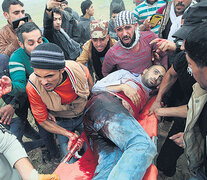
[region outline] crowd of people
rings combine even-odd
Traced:
[[[44,11],[43,28],[38,27],[24,8],[24,4],[19,0],[4,0],[2,4],[3,13],[8,23],[0,30],[0,164],[1,170],[0,179],[46,180],[59,179],[58,174],[39,174],[34,168],[28,158],[27,153],[33,149],[40,148],[42,152],[42,160],[47,163],[48,161],[59,163],[61,158],[66,156],[73,146],[78,145],[78,151],[85,152],[86,146],[80,134],[84,131],[89,141],[91,149],[98,162],[92,179],[110,179],[134,179],[141,180],[157,154],[157,147],[139,123],[138,118],[139,114],[152,96],[156,93],[156,98],[149,110],[148,116],[155,115],[158,120],[173,121],[173,125],[156,159],[156,167],[166,178],[175,175],[177,161],[181,154],[185,153],[188,163],[189,171],[191,175],[190,180],[207,180],[207,154],[206,150],[207,124],[205,119],[207,104],[207,65],[206,61],[207,31],[207,1],[181,0],[154,0],[134,1],[137,5],[133,12],[127,11],[123,0],[112,0],[110,6],[110,20],[94,19],[94,13],[99,14],[94,8],[92,0],[83,0],[80,5],[82,16],[70,7],[70,2],[57,0],[48,0]],[[38,131],[31,126],[27,117],[30,108]],[[74,163],[78,158],[76,153],[68,163]],[[23,135],[31,139],[30,143],[22,141]],[[159,21],[153,21],[158,17]]]

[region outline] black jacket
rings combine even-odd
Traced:
[[[68,60],[75,60],[80,54],[80,45],[75,41],[62,29],[59,31],[55,30],[53,27],[53,19],[49,17],[48,16],[45,10],[44,19],[44,35],[49,41],[50,42],[57,44],[62,50],[64,53],[65,59]]]

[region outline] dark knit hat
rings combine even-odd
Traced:
[[[65,59],[64,54],[60,47],[55,44],[51,43],[45,43],[38,45],[31,53],[31,66],[34,68],[43,69],[47,69],[56,70],[63,69],[65,66]]]
[[[118,27],[125,26],[123,25],[135,24],[137,23],[136,19],[133,14],[132,12],[128,11],[122,11],[115,17],[114,21],[115,29]]]

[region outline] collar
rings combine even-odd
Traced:
[[[196,82],[193,86],[193,96],[194,98],[198,98],[206,94],[207,96],[207,91],[201,88],[199,84],[197,83]]]

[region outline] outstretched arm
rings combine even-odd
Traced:
[[[155,115],[159,121],[160,117],[179,117],[186,118],[187,116],[187,105],[183,105],[181,106],[175,107],[161,108],[157,108],[155,111]]]

